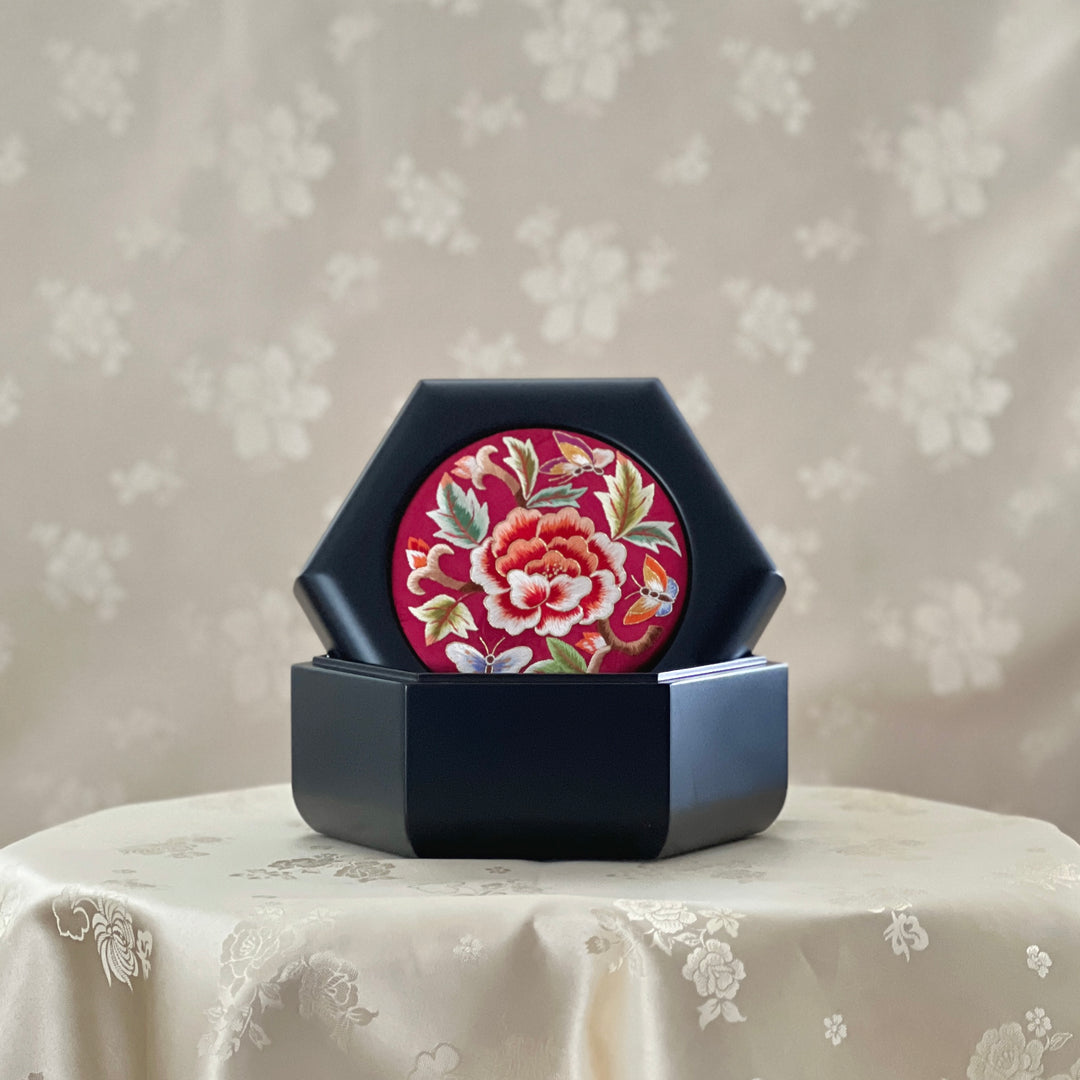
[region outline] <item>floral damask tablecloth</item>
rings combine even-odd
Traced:
[[[42,832],[0,852],[0,1077],[49,1080],[368,1077],[408,1080],[643,1078],[924,1078],[928,1080],[1076,1080],[1080,1075],[1080,1007],[1080,847],[1046,823],[865,790],[795,788],[775,827],[749,840],[654,864],[408,860],[321,837],[302,824],[283,785],[109,810]]]

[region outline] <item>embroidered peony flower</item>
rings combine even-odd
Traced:
[[[1043,1074],[1041,1059],[1046,1045],[1037,1040],[1027,1041],[1019,1023],[1013,1022],[985,1032],[976,1047],[967,1069],[968,1080],[1035,1080]]]
[[[744,964],[734,957],[730,945],[726,942],[709,938],[701,946],[694,948],[688,956],[682,972],[683,977],[694,982],[700,996],[727,999],[734,998],[745,975]]]
[[[135,952],[136,940],[131,917],[123,905],[107,898],[101,901],[101,909],[93,915],[91,924],[95,941],[107,980],[110,986],[114,978],[131,988],[131,978],[139,975],[139,960]]]
[[[471,553],[471,580],[484,589],[489,625],[516,636],[531,628],[539,635],[565,636],[575,624],[589,625],[611,616],[625,582],[625,546],[596,531],[592,520],[567,507],[551,514],[517,507],[495,528],[489,538]]]

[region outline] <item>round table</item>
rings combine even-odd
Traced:
[[[285,785],[110,809],[37,834],[0,852],[0,1077],[52,1080],[192,1080],[200,1077],[581,1080],[588,1078],[919,1078],[923,1080],[1076,1080],[1080,1072],[1080,940],[1080,848],[1049,824],[869,790],[795,787],[777,824],[752,839],[653,864],[408,860],[312,834],[297,815]]]

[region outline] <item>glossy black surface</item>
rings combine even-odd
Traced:
[[[676,854],[749,835],[768,827],[782,808],[787,784],[787,667],[757,658],[682,672],[595,676],[479,676],[407,672],[323,658],[292,668],[293,795],[302,817],[319,832],[390,852],[427,857],[569,859],[648,859]]]

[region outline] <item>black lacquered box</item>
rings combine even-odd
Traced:
[[[783,595],[783,581],[660,383],[655,380],[428,381],[418,385],[297,579],[296,593],[329,653],[293,669],[293,791],[300,813],[319,832],[402,854],[453,857],[642,859],[666,856],[747,835],[769,826],[784,802],[787,777],[787,668],[748,654]]]

